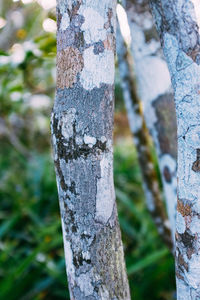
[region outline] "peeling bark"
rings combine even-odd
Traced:
[[[200,73],[200,59],[199,61],[200,40],[199,29],[200,1],[179,0],[173,1],[157,0],[155,1],[151,0],[150,3],[162,44],[164,52],[170,72],[175,95],[175,100],[178,129],[178,198],[176,228],[176,265],[177,287],[177,300],[195,300],[200,299],[200,205],[199,201],[200,189],[199,158],[200,140],[200,127],[199,123],[200,111],[199,96],[200,85],[199,81]]]
[[[166,214],[161,192],[159,186],[159,181],[155,170],[153,157],[151,152],[150,137],[144,118],[141,102],[136,92],[135,80],[133,72],[133,63],[131,54],[121,35],[119,25],[117,31],[117,46],[118,64],[121,80],[121,84],[126,108],[128,115],[129,122],[134,141],[137,151],[138,158],[143,179],[143,187],[148,209],[151,215],[159,233],[162,239],[171,251],[173,249],[171,235],[171,231],[169,227],[169,221]]]
[[[120,230],[118,222],[113,180],[113,157],[112,142],[113,120],[114,55],[115,43],[115,16],[116,2],[111,0],[95,1],[73,0],[69,1],[57,0],[57,21],[58,25],[57,36],[57,84],[56,97],[52,114],[51,126],[53,147],[60,207],[68,282],[71,299],[81,300],[110,299],[128,300],[130,297]]]
[[[137,81],[137,91],[143,104],[145,121],[152,137],[157,152],[162,181],[172,233],[172,238],[175,244],[175,225],[177,184],[176,180],[177,170],[176,164],[177,158],[177,149],[176,120],[172,89],[169,72],[165,61],[163,55],[160,43],[149,8],[148,0],[126,0],[124,3],[126,10],[131,33],[131,51],[134,61],[134,70]]]

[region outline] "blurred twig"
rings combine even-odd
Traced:
[[[26,15],[23,8],[21,7],[21,3],[19,2],[15,3],[11,5],[10,3],[10,8],[6,13],[6,24],[1,31],[0,36],[0,49],[5,51],[9,49],[12,45],[16,38],[16,34],[17,30],[21,28],[24,24],[25,20],[25,15]],[[1,14],[4,8],[2,4],[1,12]]]
[[[9,141],[17,151],[23,155],[24,157],[28,158],[30,157],[30,153],[28,151],[20,141],[19,139],[12,129],[10,125],[6,124],[6,122],[1,116],[0,119],[0,137],[3,136],[7,137]]]

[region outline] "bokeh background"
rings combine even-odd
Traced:
[[[50,116],[54,98],[56,69],[56,25],[55,4],[54,0],[22,1],[0,0],[0,199],[1,203],[0,216],[0,299],[6,300],[55,299],[69,299],[66,276],[57,191],[51,148],[50,127]],[[124,106],[116,62],[116,87],[114,146],[114,176],[118,208],[132,298],[136,300],[169,300],[173,298],[175,289],[174,259],[160,239],[146,207],[141,182],[141,175],[137,160],[137,156],[129,129],[126,113]]]

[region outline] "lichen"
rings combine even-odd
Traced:
[[[114,185],[113,181],[113,177],[112,172],[113,174],[112,161],[112,153],[107,152],[109,153],[104,153],[101,159],[100,165],[101,171],[101,176],[97,181],[96,205],[96,208],[95,219],[99,222],[106,224],[111,216],[113,211],[113,207],[115,202]]]
[[[103,53],[100,53],[97,55],[94,54],[94,46],[91,46],[84,51],[83,55],[84,63],[84,67],[80,75],[80,81],[84,89],[88,90],[92,90],[95,86],[99,88],[101,83],[112,84],[114,83],[114,55],[113,51],[105,49]]]
[[[64,31],[65,30],[67,29],[70,24],[70,19],[68,13],[64,13],[62,16],[62,18],[60,24],[60,30]]]
[[[87,44],[91,44],[92,43],[97,42],[100,40],[104,40],[106,36],[106,31],[104,27],[104,19],[97,11],[90,7],[83,8],[82,6],[82,9],[79,10],[79,13],[82,14],[85,20],[81,27],[84,33],[84,38]]]

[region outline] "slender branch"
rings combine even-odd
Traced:
[[[200,203],[199,199],[200,193],[200,165],[199,160],[200,138],[200,125],[199,121],[200,111],[200,103],[199,99],[200,89],[200,34],[199,30],[200,26],[199,16],[200,0],[195,1],[191,0],[151,0],[150,3],[152,11],[168,65],[175,94],[175,101],[178,129],[177,127],[178,139],[178,196],[176,226],[176,271],[177,293],[177,300],[195,300],[200,299]]]
[[[113,177],[113,153],[112,144],[114,93],[114,67],[116,4],[116,0],[102,0],[100,4],[96,1],[83,1],[79,0],[65,1],[57,1],[57,19],[58,23],[57,38],[57,85],[55,103],[53,108],[51,125],[53,146],[62,224],[66,264],[70,294],[72,300],[84,300],[88,299],[99,300],[130,300],[130,295],[120,231],[117,214]]]
[[[29,152],[25,147],[20,141],[19,139],[12,129],[1,116],[0,119],[0,136],[4,136],[8,138],[9,141],[17,151],[25,157],[28,158],[30,157],[30,153]]]
[[[161,192],[159,186],[159,180],[155,169],[153,156],[151,150],[150,137],[144,118],[141,102],[136,92],[135,80],[133,70],[133,62],[130,51],[125,43],[118,27],[117,36],[117,45],[118,63],[121,79],[124,98],[128,114],[129,121],[137,151],[139,163],[143,178],[143,185],[148,209],[152,216],[153,220],[162,239],[172,251],[172,247],[171,232],[169,226],[169,221],[166,214]]]
[[[173,91],[172,90],[169,72],[162,51],[160,43],[149,8],[148,0],[127,0],[123,2],[126,9],[131,36],[131,51],[134,61],[134,70],[137,81],[137,92],[142,102],[144,109],[144,115],[146,123],[153,140],[155,147],[157,153],[160,171],[162,178],[163,189],[172,233],[172,238],[175,246],[175,224],[176,212],[177,182],[176,178],[177,170],[177,130]]]

